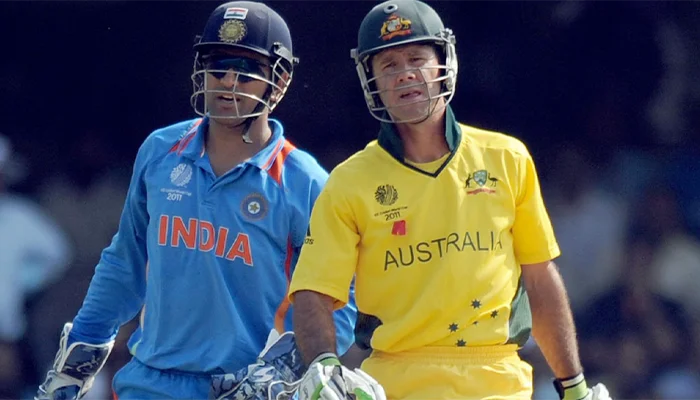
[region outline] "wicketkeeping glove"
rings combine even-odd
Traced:
[[[604,385],[600,383],[589,389],[582,373],[572,378],[560,379],[554,380],[554,386],[562,400],[612,400],[608,391]]]
[[[310,365],[308,370],[302,379],[297,393],[299,400],[345,400],[349,399],[360,400],[387,400],[383,387],[374,379],[359,369],[352,371],[342,366],[336,354],[324,353],[316,358]]]
[[[72,323],[66,323],[61,334],[59,349],[52,368],[47,374],[45,381],[39,387],[35,400],[76,400],[82,398],[92,386],[95,378],[104,365],[114,345],[114,340],[107,343],[95,345],[81,342],[75,342],[69,343],[69,335],[72,328]]]
[[[219,400],[236,400],[240,399],[253,400],[286,400],[292,398],[305,369],[292,332],[286,332],[281,335],[274,328],[269,334],[266,346],[258,357],[256,363],[249,365],[234,373],[213,375],[208,399]]]

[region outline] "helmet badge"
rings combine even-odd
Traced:
[[[389,40],[397,36],[403,36],[412,34],[411,27],[411,22],[409,19],[401,17],[395,14],[389,16],[383,24],[381,28],[381,39],[385,41]]]
[[[248,9],[244,8],[234,7],[229,7],[231,8],[227,8],[224,14],[223,18],[226,19],[236,19],[245,20],[248,12]]]
[[[247,32],[247,28],[244,22],[240,20],[236,19],[230,19],[223,23],[219,29],[218,34],[219,38],[222,42],[231,43],[236,43],[243,39]]]

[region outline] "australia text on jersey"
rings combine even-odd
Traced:
[[[464,251],[475,251],[488,252],[503,248],[500,236],[493,231],[483,232],[470,232],[466,231],[463,235],[453,232],[443,237],[408,245],[407,247],[400,247],[394,251],[388,248],[385,252],[384,270],[387,271],[390,266],[397,267],[405,267],[413,265],[416,261],[422,263],[427,263],[436,256],[442,258],[451,251],[461,252]]]
[[[204,252],[214,251],[215,256],[233,261],[239,259],[249,266],[253,266],[253,258],[248,234],[240,232],[230,234],[229,229],[223,226],[216,227],[210,222],[194,218],[189,218],[187,224],[180,216],[161,215],[159,219],[158,234],[158,245],[163,246],[179,247],[183,245],[188,249]],[[233,238],[231,242],[228,237]]]

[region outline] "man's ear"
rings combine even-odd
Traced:
[[[285,89],[286,89],[290,82],[290,76],[288,72],[283,72],[279,78],[276,83],[279,88],[274,88],[271,96],[271,100],[275,103],[279,102],[284,93]]]

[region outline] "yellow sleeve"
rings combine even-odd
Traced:
[[[529,154],[525,153],[521,158],[519,165],[518,194],[516,200],[516,213],[512,231],[516,258],[520,264],[534,264],[551,260],[560,255],[560,250],[555,238],[553,230],[541,193],[539,181],[533,160]]]
[[[292,277],[289,293],[289,299],[293,304],[294,298],[294,293],[303,290],[310,290],[325,294],[336,299],[335,309],[342,308],[348,301],[351,282],[354,276],[358,258],[358,252],[357,247],[360,240],[352,208],[343,191],[342,183],[332,173],[326,185],[315,202],[311,215],[309,229],[298,261]]]

